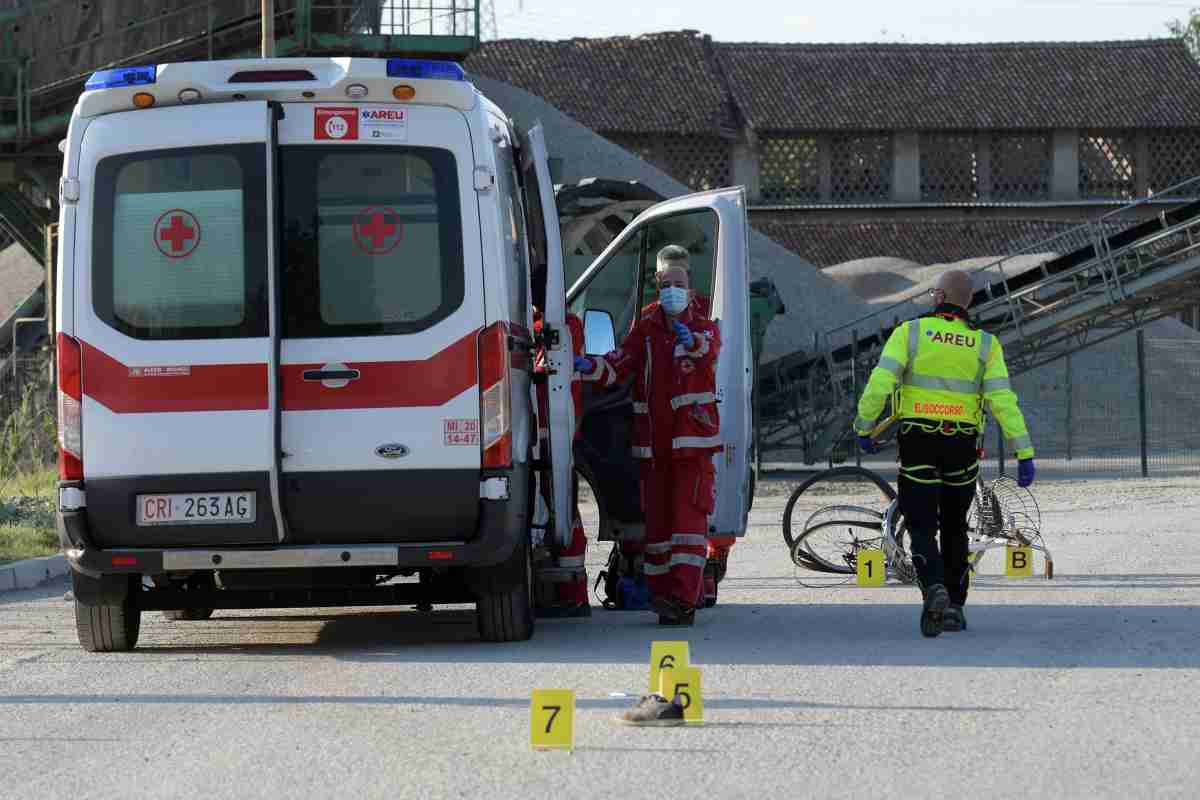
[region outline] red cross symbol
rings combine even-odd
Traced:
[[[196,249],[200,241],[200,226],[193,214],[181,209],[172,209],[163,213],[156,222],[154,239],[155,245],[164,256],[177,259],[190,256]]]
[[[398,223],[399,215],[393,208],[379,206],[373,206],[362,210],[355,216],[353,226],[353,237],[358,248],[364,253],[370,255],[381,255],[391,252],[403,238],[403,227]]]

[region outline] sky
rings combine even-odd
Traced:
[[[596,0],[494,0],[499,31],[501,38],[560,38],[630,35],[669,30],[697,29],[720,41],[945,43],[950,42],[1064,41],[1135,39],[1165,36],[1167,21],[1185,16],[1200,0],[961,0],[840,0],[820,2],[791,0],[696,0],[689,2]]]

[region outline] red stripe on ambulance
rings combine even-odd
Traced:
[[[477,331],[473,331],[445,349],[426,359],[409,361],[348,363],[347,367],[358,370],[361,376],[342,388],[334,389],[324,387],[320,382],[303,380],[304,371],[322,368],[320,364],[287,364],[282,366],[282,409],[288,411],[423,407],[441,406],[477,384]]]
[[[185,371],[178,367],[162,370],[153,367],[131,368],[83,341],[83,393],[115,413],[149,413],[215,411],[266,410],[268,406],[267,385],[267,365],[263,363],[202,365],[192,365]]]

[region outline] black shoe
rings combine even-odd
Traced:
[[[689,626],[694,625],[695,609],[684,605],[674,598],[659,596],[655,596],[650,599],[650,608],[659,615],[659,624],[667,626]]]
[[[641,697],[638,703],[631,709],[618,716],[617,721],[623,724],[638,726],[673,726],[682,725],[684,721],[683,717],[684,711],[680,703],[673,701],[669,701],[657,694],[649,694]]]
[[[563,619],[590,618],[592,614],[589,602],[578,604],[559,604],[535,608],[535,617],[542,619]]]
[[[943,631],[948,632],[958,632],[967,630],[967,623],[963,607],[953,604],[948,607],[943,616]]]
[[[933,584],[925,593],[922,614],[920,620],[920,628],[923,636],[930,638],[939,636],[944,631],[944,613],[949,605],[949,598],[948,593],[943,584]]]

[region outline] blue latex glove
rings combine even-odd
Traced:
[[[1028,487],[1034,483],[1036,472],[1034,459],[1030,458],[1020,460],[1018,466],[1018,486],[1024,488]]]
[[[874,440],[866,436],[858,435],[856,437],[859,448],[863,453],[870,454],[878,453],[878,445]]]
[[[672,320],[672,326],[677,336],[676,343],[683,345],[685,349],[690,350],[694,348],[694,335],[687,326],[678,320]]]
[[[574,371],[582,373],[590,373],[593,371],[595,366],[594,362],[591,358],[584,356],[576,356],[574,360]]]

